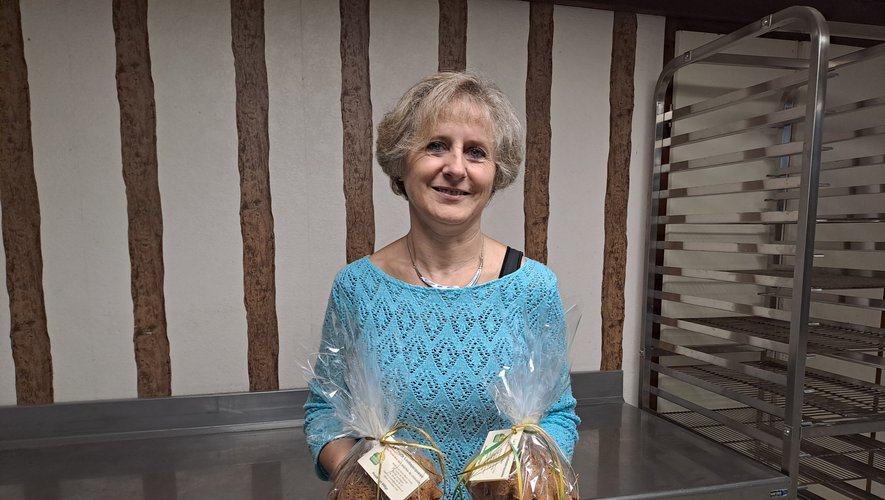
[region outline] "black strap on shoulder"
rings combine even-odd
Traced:
[[[523,256],[523,252],[514,249],[508,246],[504,258],[499,278],[500,278],[512,273],[520,268],[521,266]]]

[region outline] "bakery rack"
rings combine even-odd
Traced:
[[[826,22],[819,12],[809,7],[791,7],[686,52],[669,62],[660,74],[655,93],[655,136],[649,212],[644,330],[641,352],[640,406],[783,472],[790,477],[790,498],[881,498],[885,493],[885,404],[882,370],[885,366],[885,86],[885,27]]]

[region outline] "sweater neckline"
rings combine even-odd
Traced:
[[[448,289],[436,288],[432,288],[416,285],[402,281],[389,275],[373,263],[367,255],[360,259],[367,267],[387,281],[402,287],[411,289],[432,291],[446,293],[460,292],[481,289],[487,286],[500,284],[523,274],[531,266],[536,262],[528,258],[525,259],[525,263],[519,268],[508,275],[469,287]]]

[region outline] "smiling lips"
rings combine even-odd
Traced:
[[[471,194],[465,191],[453,188],[439,187],[433,187],[434,190],[441,193],[452,196],[465,196]]]

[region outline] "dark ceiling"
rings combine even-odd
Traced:
[[[733,0],[729,1],[701,0],[622,0],[618,1],[592,0],[554,0],[555,4],[610,10],[617,10],[664,16],[683,20],[682,25],[721,26],[721,31],[729,31],[757,20],[783,9],[795,5],[808,5],[820,11],[828,21],[870,24],[885,26],[885,0],[812,0],[801,2],[778,0]]]

